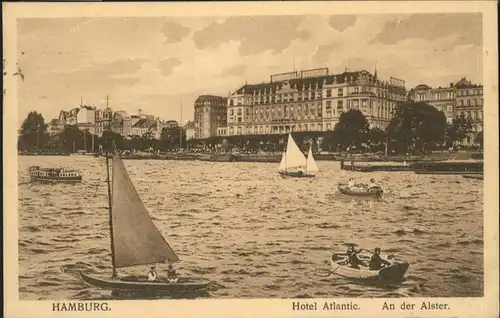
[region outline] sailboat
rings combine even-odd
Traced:
[[[288,139],[286,151],[283,153],[281,161],[279,166],[278,171],[282,176],[297,177],[314,177],[315,173],[319,171],[312,154],[312,147],[310,147],[307,158],[304,155],[300,149],[295,142],[291,134],[289,134]]]
[[[111,277],[97,277],[81,272],[80,277],[87,283],[94,286],[115,291],[134,292],[153,292],[182,293],[199,291],[207,286],[210,282],[202,278],[194,277],[178,277],[177,281],[172,283],[160,275],[155,281],[148,281],[147,275],[133,275],[119,276],[116,269],[141,265],[160,263],[173,263],[180,262],[179,258],[153,222],[138,194],[127,172],[123,162],[115,147],[112,157],[112,187],[110,183],[109,160],[106,152],[107,177],[108,175],[109,218],[111,249],[111,256],[113,272]]]

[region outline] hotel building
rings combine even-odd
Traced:
[[[218,127],[218,135],[280,134],[297,131],[322,131],[333,130],[342,113],[352,109],[359,109],[366,117],[371,127],[385,128],[392,117],[393,112],[399,103],[406,101],[405,81],[391,77],[389,81],[383,81],[377,77],[377,72],[372,74],[365,70],[352,72],[346,71],[340,74],[330,74],[328,68],[323,68],[271,75],[269,83],[255,84],[246,84],[230,95],[227,102],[227,126]]]
[[[426,85],[419,85],[410,91],[408,97],[411,100],[417,102],[424,102],[433,106],[440,111],[443,111],[448,122],[451,123],[454,117],[463,114],[472,121],[472,130],[476,132],[483,130],[483,86],[475,84],[465,78],[461,78],[457,83],[452,83],[447,87],[432,88]]]
[[[198,139],[206,138],[217,135],[218,127],[226,127],[227,105],[227,99],[223,97],[210,95],[200,95],[196,100],[194,104],[194,121],[195,125],[194,130],[195,138]]]

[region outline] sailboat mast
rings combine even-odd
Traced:
[[[180,116],[181,120],[180,118],[180,149],[182,149],[182,140],[183,134],[182,117],[182,102],[181,100]]]
[[[285,152],[285,171],[287,171],[287,163],[286,165],[287,159],[288,144],[288,140],[287,139],[287,143],[284,150]]]
[[[112,212],[112,197],[110,179],[109,166],[109,162],[108,153],[107,150],[105,154],[106,156],[107,179],[108,193],[108,201],[109,221],[110,235],[111,253],[113,272],[112,277],[115,278],[117,277],[117,273],[115,264],[114,242],[113,233]]]

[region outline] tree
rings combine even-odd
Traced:
[[[368,139],[369,128],[369,124],[366,118],[361,111],[356,109],[352,109],[340,115],[339,122],[335,126],[334,130],[337,136],[337,140],[340,145],[341,150],[344,150],[350,147],[354,146],[358,148],[364,143],[366,143]]]
[[[334,152],[338,151],[338,139],[337,135],[339,135],[334,131],[327,131],[324,135],[323,141],[322,144],[322,150],[330,152]]]
[[[164,149],[176,149],[180,147],[181,129],[180,127],[172,126],[170,127],[164,127],[161,134],[160,138],[161,142],[161,147]],[[182,137],[184,147],[186,138],[185,131],[186,130],[182,129]]]
[[[369,144],[372,151],[381,151],[385,150],[385,148],[387,140],[387,133],[383,130],[379,128],[374,128],[370,130],[369,135]]]
[[[66,152],[73,152],[79,150],[83,148],[83,132],[78,129],[78,127],[71,125],[65,125],[63,132],[60,133],[58,141],[58,148]]]
[[[113,141],[117,150],[122,150],[123,148],[123,136],[110,130],[103,130],[103,135],[99,138],[97,142],[99,146],[102,146],[102,150],[105,152],[113,152],[114,150],[113,145]]]
[[[453,118],[452,123],[447,126],[446,137],[446,142],[448,147],[453,146],[456,142],[460,143],[462,141],[471,133],[472,129],[472,125],[471,120],[462,113],[462,114]]]
[[[386,130],[390,141],[391,148],[397,152],[410,153],[419,152],[424,153],[430,150],[435,149],[438,144],[442,144],[445,138],[446,126],[446,119],[444,113],[425,103],[421,102],[417,103],[412,102],[408,102],[399,106]]]
[[[45,123],[43,116],[39,113],[35,111],[31,111],[23,122],[21,126],[20,133],[18,139],[18,148],[21,150],[38,150],[44,148],[48,141],[47,125]]]
[[[479,131],[481,132],[477,132],[474,137],[474,143],[479,146],[480,149],[483,149],[484,144],[484,140],[483,131]]]

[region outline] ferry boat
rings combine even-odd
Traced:
[[[81,173],[77,170],[71,170],[63,168],[41,168],[38,166],[30,166],[29,171],[30,177],[32,182],[51,183],[78,183],[82,181],[82,177]]]

